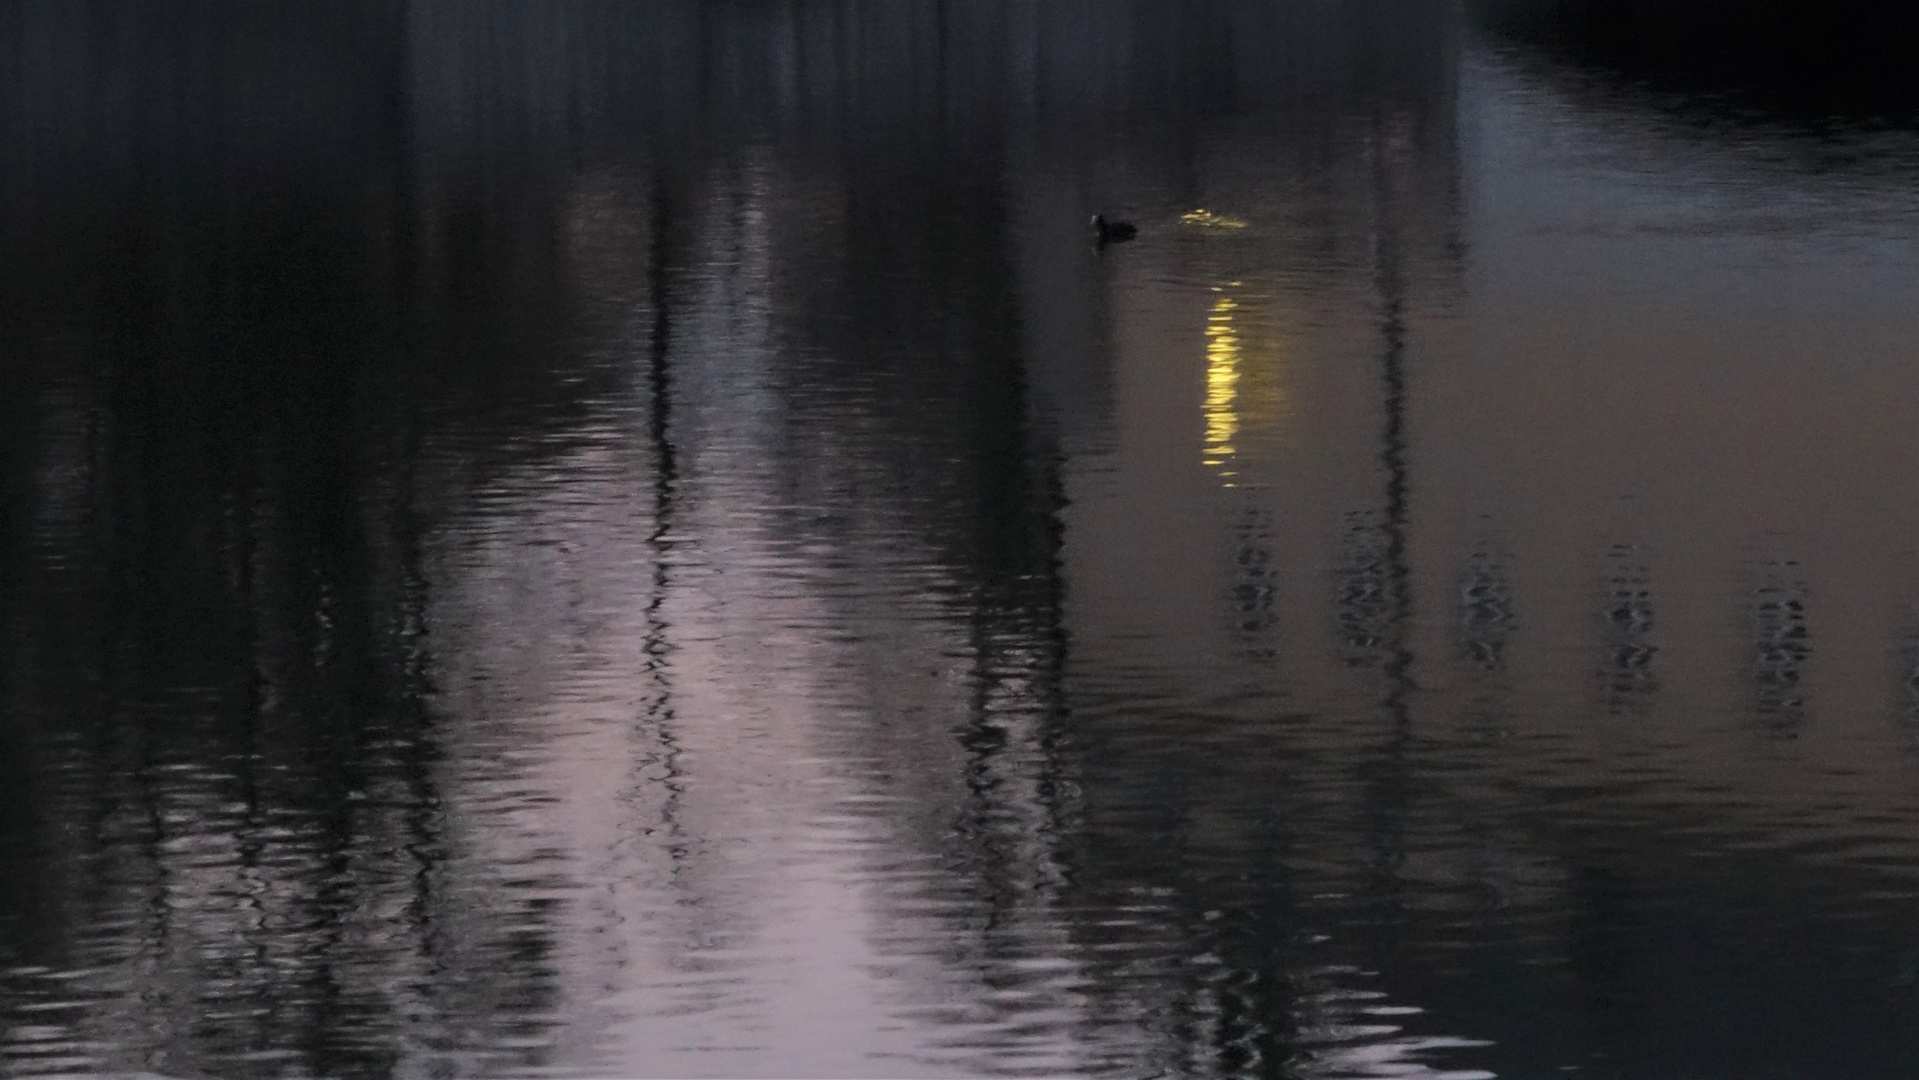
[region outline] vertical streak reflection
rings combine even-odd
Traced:
[[[1649,573],[1641,551],[1635,544],[1617,543],[1609,549],[1604,618],[1604,634],[1601,673],[1603,700],[1610,714],[1645,714],[1657,685],[1653,662],[1657,647],[1651,642],[1656,620]]]
[[[1807,621],[1807,586],[1798,560],[1782,559],[1762,563],[1748,603],[1752,650],[1751,671],[1758,715],[1770,731],[1789,735],[1805,720],[1806,704],[1802,683],[1811,651]]]
[[[1383,531],[1387,608],[1385,623],[1389,634],[1385,671],[1389,679],[1387,704],[1397,727],[1406,723],[1406,697],[1413,688],[1411,672],[1413,657],[1404,639],[1405,624],[1411,613],[1410,575],[1406,540],[1408,488],[1405,419],[1407,396],[1405,365],[1406,338],[1404,288],[1391,205],[1390,180],[1377,130],[1374,139],[1375,194],[1379,219],[1374,236],[1377,288],[1381,301],[1381,378],[1384,417],[1379,457],[1385,481]]]
[[[1241,425],[1237,409],[1242,357],[1240,337],[1234,325],[1233,316],[1240,304],[1222,291],[1213,304],[1207,318],[1205,424],[1203,460],[1206,467],[1218,470],[1227,487],[1235,487],[1232,461],[1236,453],[1235,440]]]
[[[1405,291],[1382,118],[1375,114],[1371,136],[1375,224],[1373,232],[1374,283],[1380,299],[1380,371],[1383,417],[1378,458],[1384,479],[1383,510],[1377,526],[1382,599],[1378,656],[1386,682],[1382,704],[1389,727],[1377,760],[1367,767],[1366,801],[1375,876],[1382,903],[1396,906],[1399,887],[1397,871],[1404,858],[1409,793],[1407,752],[1411,737],[1409,696],[1415,687],[1412,672],[1414,659],[1406,637],[1412,602],[1407,544],[1408,480],[1405,413],[1407,405]],[[1379,944],[1391,950],[1391,940]]]
[[[669,625],[663,613],[671,582],[670,566],[674,503],[679,477],[677,455],[671,437],[671,395],[672,299],[669,279],[672,267],[672,196],[666,176],[655,177],[649,233],[648,287],[653,319],[649,339],[648,390],[648,438],[654,466],[653,527],[647,539],[652,568],[649,599],[644,610],[643,664],[653,688],[647,699],[645,723],[658,743],[660,778],[665,793],[660,813],[672,866],[677,870],[686,851],[678,815],[682,784],[671,681]]]

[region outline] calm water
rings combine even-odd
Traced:
[[[358,0],[328,5],[7,0],[0,27],[0,1074],[234,1077],[1034,1075],[1858,1080],[1919,1074],[1919,127],[1869,78],[1828,99],[1731,61],[1698,71],[1620,50],[1578,13],[1536,24],[1429,0],[893,0],[883,3]],[[1083,223],[1097,209],[1138,221],[1137,242],[1095,251]]]

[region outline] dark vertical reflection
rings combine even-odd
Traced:
[[[1389,534],[1376,512],[1348,511],[1341,527],[1342,557],[1336,576],[1337,597],[1334,611],[1346,663],[1359,667],[1374,668],[1387,666],[1392,660],[1393,598]]]
[[[1897,665],[1898,687],[1895,710],[1900,721],[1909,729],[1919,724],[1919,634],[1907,629],[1902,635],[1894,651]]]
[[[1468,663],[1483,672],[1498,671],[1505,665],[1507,646],[1514,628],[1513,591],[1507,555],[1490,540],[1473,545],[1459,578],[1458,595],[1458,630],[1461,649]]]
[[[1231,600],[1236,636],[1249,658],[1268,661],[1276,655],[1276,643],[1273,639],[1277,622],[1278,571],[1271,548],[1272,528],[1269,519],[1272,513],[1262,506],[1250,502],[1240,510],[1241,521],[1235,527]]]
[[[1405,723],[1405,696],[1413,687],[1411,672],[1413,658],[1403,639],[1411,612],[1410,568],[1407,547],[1408,507],[1406,327],[1405,294],[1397,230],[1384,161],[1377,164],[1376,280],[1381,306],[1380,386],[1383,418],[1378,457],[1384,485],[1384,501],[1380,513],[1378,545],[1384,598],[1380,617],[1385,674],[1390,684],[1387,706],[1396,727]],[[1374,155],[1387,153],[1375,131]]]
[[[1397,139],[1389,140],[1383,109],[1374,114],[1369,150],[1373,169],[1373,277],[1379,305],[1379,381],[1383,420],[1378,443],[1378,464],[1384,491],[1377,526],[1381,599],[1379,652],[1385,685],[1381,703],[1385,725],[1376,751],[1361,765],[1370,877],[1368,888],[1381,920],[1368,943],[1382,961],[1397,952],[1403,927],[1403,870],[1411,805],[1408,758],[1414,733],[1411,703],[1414,658],[1409,639],[1413,602],[1408,535],[1409,520],[1407,326],[1407,289],[1392,157],[1406,152]]]
[[[1790,733],[1803,722],[1806,706],[1802,684],[1811,650],[1808,630],[1806,585],[1793,559],[1763,562],[1757,569],[1747,612],[1752,642],[1751,675],[1756,711],[1769,729]]]
[[[664,789],[659,814],[676,866],[684,851],[677,810],[683,786],[673,697],[670,626],[665,614],[672,584],[674,505],[679,469],[672,431],[672,363],[674,343],[673,263],[674,196],[668,175],[654,177],[648,237],[646,279],[652,318],[647,344],[646,395],[646,427],[653,474],[651,527],[647,538],[651,567],[650,591],[645,601],[644,668],[651,684],[641,722],[657,751],[655,760],[647,760],[640,775]]]
[[[1515,730],[1511,713],[1511,676],[1508,649],[1516,628],[1514,588],[1508,548],[1498,536],[1484,536],[1473,542],[1457,577],[1454,636],[1460,660],[1466,665],[1468,684],[1475,689],[1462,714],[1466,731],[1481,739],[1508,738]]]
[[[1613,544],[1608,550],[1606,562],[1606,591],[1603,613],[1601,679],[1603,699],[1609,713],[1639,715],[1645,712],[1658,685],[1653,663],[1657,648],[1652,642],[1656,610],[1651,593],[1650,574],[1640,547],[1628,544]]]

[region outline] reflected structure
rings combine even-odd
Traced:
[[[1758,713],[1769,727],[1789,730],[1803,720],[1805,705],[1801,684],[1811,652],[1807,622],[1806,587],[1793,560],[1782,560],[1761,565],[1756,574],[1757,580],[1752,587],[1749,616],[1753,641],[1752,676]]]
[[[1644,714],[1658,685],[1653,663],[1657,650],[1652,638],[1656,623],[1649,570],[1644,561],[1645,554],[1637,545],[1617,543],[1608,548],[1602,660],[1600,671],[1604,700],[1609,711],[1616,714]]]
[[[1461,648],[1466,660],[1481,671],[1492,672],[1504,667],[1506,646],[1514,627],[1512,588],[1506,557],[1497,547],[1482,543],[1469,554],[1458,585],[1459,629]]]

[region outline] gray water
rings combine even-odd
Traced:
[[[826,3],[366,0],[328,5],[11,0],[0,23],[0,1074],[198,1077],[710,1076],[1907,1077],[1919,1071],[1919,145],[1898,98],[1815,99],[1752,68],[1653,68],[1603,53],[1574,21],[1550,34],[1430,1],[1064,0]],[[1136,221],[1138,240],[1097,249],[1084,223],[1097,210]]]

